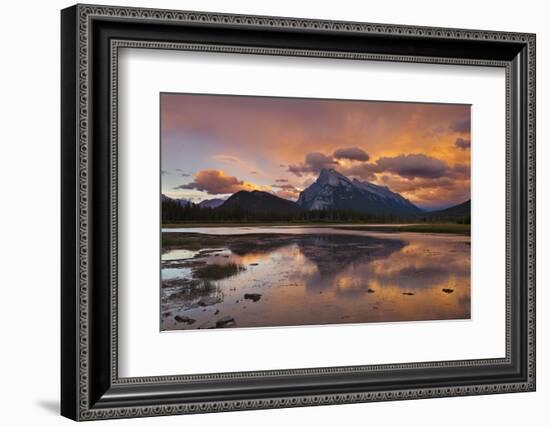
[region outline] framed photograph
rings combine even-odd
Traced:
[[[85,420],[485,394],[535,390],[535,35],[502,32],[84,5],[77,5],[61,11],[62,85],[62,371],[61,412],[73,420]]]

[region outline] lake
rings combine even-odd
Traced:
[[[246,327],[284,326],[462,319],[470,319],[470,237],[463,235],[365,231],[356,226],[351,229],[341,226],[258,226],[226,227],[164,228],[161,261],[161,331],[177,330]]]

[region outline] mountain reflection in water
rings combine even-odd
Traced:
[[[457,319],[470,319],[470,238],[465,236],[404,233],[384,233],[324,228],[243,228],[206,228],[171,231],[170,242],[163,247],[162,264],[161,330],[176,330],[206,328],[280,326],[354,323]]]

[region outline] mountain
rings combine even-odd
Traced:
[[[164,194],[161,194],[161,202],[174,202],[179,203],[182,207],[186,207],[187,205],[192,204],[192,201],[183,198],[179,199],[176,199],[169,197]]]
[[[356,179],[351,180],[333,169],[322,169],[319,176],[315,182],[303,191],[300,194],[297,204],[307,210],[351,210],[376,215],[406,215],[417,214],[422,211],[408,200],[384,186],[380,186],[367,182],[362,182]]]
[[[297,213],[301,211],[301,209],[295,202],[281,198],[267,192],[254,190],[255,191],[243,191],[237,192],[227,199],[217,210],[236,210],[256,213],[261,212],[271,213],[269,212],[282,213]]]
[[[433,211],[426,214],[432,217],[445,218],[458,218],[472,215],[471,214],[471,200],[462,203],[442,210]]]
[[[224,202],[227,200],[223,199],[216,198],[212,199],[206,200],[201,201],[198,205],[203,208],[208,208],[213,209],[219,207],[224,204]]]

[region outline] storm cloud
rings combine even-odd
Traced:
[[[359,178],[362,180],[366,180],[370,181],[375,180],[375,174],[378,170],[378,167],[376,163],[369,163],[363,162],[365,163],[360,163],[354,164],[346,168],[338,169],[347,176],[350,176]]]
[[[333,154],[334,158],[339,159],[344,159],[364,162],[368,161],[370,157],[363,149],[356,147],[352,147],[348,148],[344,148],[338,149]]]
[[[421,178],[438,178],[446,175],[450,169],[446,162],[439,159],[422,154],[402,154],[395,157],[383,157],[377,160],[374,170],[378,173],[388,172],[408,179]]]
[[[457,140],[456,138],[455,145],[456,147],[463,150],[470,149],[471,143],[470,139],[458,138]]]
[[[297,176],[301,176],[305,173],[316,173],[320,172],[324,168],[329,168],[334,166],[338,164],[338,162],[326,155],[319,152],[311,152],[306,154],[304,163],[301,163],[288,166],[288,171],[295,174]]]

